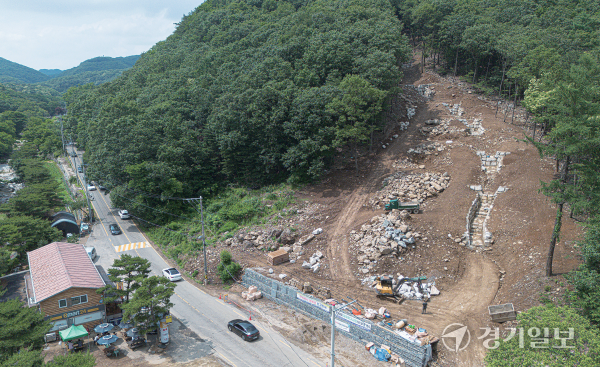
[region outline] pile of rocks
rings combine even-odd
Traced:
[[[377,196],[371,199],[369,203],[377,208],[381,208],[388,199],[393,199],[397,198],[401,201],[418,201],[421,203],[427,198],[436,195],[448,187],[450,180],[450,175],[446,172],[442,174],[436,173],[413,173],[399,172],[385,179],[383,183],[385,187],[378,192]]]
[[[288,245],[293,244],[296,240],[296,234],[292,232],[289,228],[282,229],[284,228],[277,227],[267,231],[260,230],[247,232],[247,233],[242,232],[231,238],[227,239],[224,243],[228,246],[242,246],[246,249],[250,249],[255,248],[262,249],[277,250],[282,245]]]
[[[400,159],[396,160],[393,164],[394,169],[416,169],[420,166],[413,162],[408,158],[402,158],[404,159]]]
[[[469,123],[468,120],[464,119],[459,119],[459,121],[465,125],[469,130],[469,134],[472,135],[477,136],[482,135],[485,131],[485,130],[482,125],[482,119],[475,118],[472,123]]]
[[[436,136],[451,133],[464,133],[466,129],[461,129],[451,126],[449,120],[441,120],[436,119],[430,120],[425,121],[425,125],[418,130],[424,135],[428,134]]]
[[[430,155],[436,152],[441,152],[445,150],[445,144],[435,141],[436,142],[424,143],[420,144],[412,148],[407,151],[408,154],[425,155]]]
[[[444,102],[444,103],[441,104],[443,105],[449,109],[450,114],[454,115],[461,116],[464,114],[464,110],[461,106],[461,103],[452,105]]]
[[[410,218],[409,214],[405,211],[392,210],[389,214],[383,214],[372,218],[370,224],[363,225],[359,231],[352,230],[350,233],[351,244],[357,254],[358,265],[361,265],[360,271],[365,274],[374,269],[377,262],[382,256],[397,256],[406,250],[410,247],[414,248],[417,239],[422,237],[420,233],[411,231],[411,227],[403,220]]]
[[[432,84],[423,84],[421,85],[415,86],[415,88],[420,95],[427,99],[432,99],[435,94],[435,90]]]
[[[242,298],[243,298],[248,301],[254,301],[254,300],[262,298],[262,292],[258,290],[259,289],[255,286],[250,286],[247,292],[242,292],[241,294]]]
[[[302,265],[302,268],[307,269],[309,269],[316,273],[320,268],[321,264],[320,263],[321,258],[323,258],[323,255],[321,251],[316,251],[309,259],[308,261],[304,261]]]

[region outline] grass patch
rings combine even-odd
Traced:
[[[68,190],[67,186],[66,186],[64,177],[62,172],[55,162],[51,161],[47,161],[43,164],[48,170],[53,178],[54,178],[59,185],[58,194],[64,202],[67,205],[73,202]]]
[[[238,230],[242,227],[267,224],[274,215],[279,214],[288,206],[296,201],[289,185],[278,185],[263,188],[259,190],[250,190],[242,188],[230,188],[205,202],[204,218],[205,222],[206,246],[215,246],[217,241],[221,241],[231,237]],[[193,220],[180,220],[171,222],[160,227],[149,227],[147,233],[151,240],[158,244],[166,254],[180,264],[184,257],[195,256],[202,251],[202,240],[197,238],[202,234],[202,226],[200,215],[195,212],[184,214]],[[291,214],[291,211],[287,211],[282,215]]]

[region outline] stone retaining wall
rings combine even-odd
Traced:
[[[466,246],[470,248],[472,244],[471,229],[472,223],[479,210],[481,206],[481,197],[479,191],[476,197],[473,201],[466,218],[466,231],[465,233],[467,240]]]
[[[403,338],[387,327],[383,327],[367,319],[357,318],[345,310],[340,310],[337,314],[336,330],[346,336],[364,344],[371,342],[378,346],[382,344],[390,346],[391,351],[404,359],[407,366],[412,367],[425,367],[431,359],[432,351],[430,344],[421,346],[419,342],[412,342]],[[242,278],[242,284],[248,287],[252,285],[256,286],[266,298],[291,308],[308,316],[322,321],[329,324],[330,320],[329,306],[318,299],[301,292],[297,289],[265,276],[251,269],[246,269]]]

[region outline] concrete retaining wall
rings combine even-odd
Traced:
[[[357,318],[344,310],[337,313],[336,331],[341,333],[350,338],[364,344],[371,342],[378,346],[382,344],[388,345],[393,352],[405,360],[407,366],[414,367],[425,367],[431,358],[432,349],[430,345],[421,346],[419,342],[412,342],[401,337],[390,329],[378,325],[367,319]],[[322,321],[329,324],[330,320],[329,306],[325,304],[320,300],[302,292],[295,288],[286,285],[274,279],[262,275],[251,269],[246,269],[241,282],[246,286],[255,285],[265,297],[273,301],[291,308],[308,316]]]

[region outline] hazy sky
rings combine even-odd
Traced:
[[[36,69],[69,69],[88,59],[99,56],[108,56],[112,57],[136,55],[148,50],[156,43],[167,38],[175,29],[174,23],[180,22],[181,18],[194,10],[204,0],[175,0],[169,1],[139,0],[0,0],[0,57]]]

